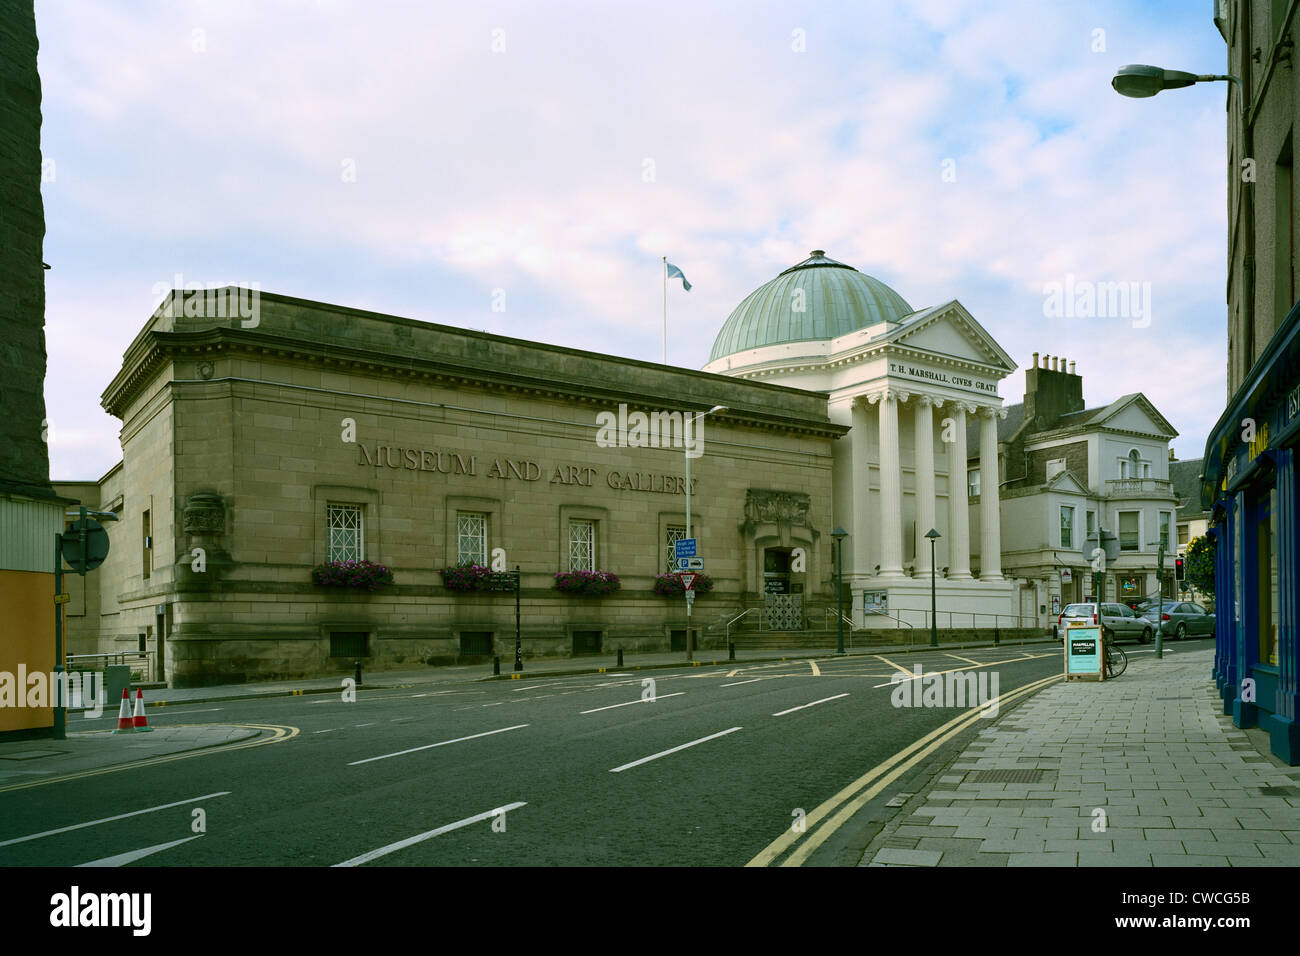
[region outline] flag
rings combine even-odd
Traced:
[[[684,290],[690,292],[691,285],[680,269],[671,263],[666,264],[668,278],[680,278],[683,284]]]

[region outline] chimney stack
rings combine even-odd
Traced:
[[[1076,363],[1061,356],[1041,355],[1035,352],[1032,366],[1026,370],[1025,413],[1026,421],[1033,421],[1035,430],[1046,430],[1056,427],[1062,416],[1083,410],[1082,379],[1075,371]],[[1046,376],[1045,372],[1060,373]]]

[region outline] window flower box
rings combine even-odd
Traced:
[[[464,564],[442,569],[437,572],[442,578],[443,586],[449,590],[466,592],[490,590],[492,580],[492,573],[489,567],[475,564]]]
[[[385,566],[362,560],[364,561],[332,561],[319,564],[312,568],[312,579],[315,584],[330,588],[349,589],[376,592],[392,584],[394,580],[392,571]]]
[[[584,597],[601,597],[609,595],[622,587],[618,576],[610,572],[598,571],[572,571],[555,574],[555,589],[565,594]]]

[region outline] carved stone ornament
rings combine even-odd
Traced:
[[[219,495],[208,493],[199,493],[187,497],[183,515],[184,529],[185,533],[210,534],[224,534],[224,518],[225,508],[224,503]]]
[[[809,513],[811,502],[809,494],[793,492],[748,489],[744,510],[745,519],[743,527],[751,531],[755,525],[765,523],[806,527],[810,529]]]

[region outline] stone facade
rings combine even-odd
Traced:
[[[123,463],[93,486],[65,486],[121,513],[95,595],[74,594],[73,638],[80,650],[135,649],[141,639],[165,661],[165,677],[176,685],[349,671],[360,646],[369,663],[386,666],[480,658],[485,633],[505,658],[513,652],[515,605],[513,593],[450,591],[437,572],[464,558],[458,518],[481,522],[482,556],[522,570],[522,639],[525,656],[574,654],[593,649],[662,650],[685,624],[685,601],[653,594],[654,577],[665,572],[670,537],[685,529],[685,454],[691,447],[691,527],[716,588],[696,602],[692,622],[703,642],[721,639],[704,628],[734,616],[763,589],[767,552],[803,548],[806,560],[789,578],[809,603],[829,600],[832,445],[845,430],[828,420],[826,395],[543,345],[262,293],[256,322],[188,314],[184,302],[161,308],[127,352],[122,369],[104,393],[104,407],[122,419]],[[395,583],[375,594],[313,585],[310,570],[331,555],[331,508],[359,517],[360,556],[391,568]],[[554,590],[554,576],[570,570],[573,535],[580,551],[589,533],[595,569],[617,573],[622,588],[604,598],[569,597]],[[632,415],[667,411],[665,439],[649,445]],[[700,413],[716,405],[727,406],[685,435],[672,424],[671,411]],[[602,440],[600,422],[625,420],[624,444]]]

